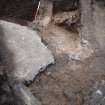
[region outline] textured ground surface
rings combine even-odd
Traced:
[[[101,80],[105,80],[105,49],[104,51],[105,47],[104,40],[105,42],[105,37],[104,26],[105,28],[104,20],[105,14],[101,7],[100,6],[95,4],[94,7],[93,17],[90,16],[92,14],[86,14],[85,17],[89,16],[88,17],[83,24],[88,24],[87,26],[88,30],[84,30],[89,32],[84,34],[83,37],[89,40],[94,51],[88,58],[79,60],[75,60],[69,59],[69,58],[66,52],[70,51],[70,48],[75,49],[79,42],[79,36],[76,32],[74,35],[71,31],[67,32],[60,28],[55,27],[54,29],[50,24],[46,33],[44,28],[44,33],[42,36],[44,40],[55,56],[56,61],[55,65],[53,65],[47,68],[46,72],[44,72],[37,76],[36,80],[35,81],[30,87],[35,96],[41,101],[43,105],[96,105],[95,103],[98,103],[101,99],[98,100],[97,97],[94,102],[94,98],[90,103],[87,97],[90,96],[96,97],[96,95],[93,95],[96,90],[94,89],[93,88],[95,84]],[[91,31],[89,27],[90,26],[90,24],[93,30]],[[93,26],[93,21],[90,19],[94,19],[94,24]],[[84,7],[88,8],[89,5],[85,4],[88,5]],[[89,54],[85,51],[85,55]],[[82,12],[86,13],[85,11]],[[105,103],[101,104],[104,105]],[[90,11],[89,9],[88,12]]]
[[[74,60],[70,60],[68,56],[65,52],[59,53],[56,52],[56,50],[57,44],[54,46],[52,45],[52,41],[53,40],[49,39],[53,37],[52,34],[47,34],[49,35],[44,34],[43,37],[47,43],[49,47],[52,51],[55,56],[56,62],[55,64],[47,68],[46,72],[43,72],[39,75],[37,77],[34,83],[30,87],[35,96],[41,101],[43,105],[83,105],[84,103],[85,97],[91,94],[91,90],[94,85],[97,82],[95,81],[104,80],[105,78],[105,56],[104,54],[105,52],[103,48],[102,51],[95,52],[87,59],[78,61]],[[68,49],[71,48],[66,45],[63,46],[65,46],[64,49]],[[96,36],[94,36],[97,40],[98,40]],[[103,39],[103,36],[99,36]],[[78,34],[74,34],[74,36],[76,35]],[[71,45],[71,41],[70,39],[70,43]],[[86,51],[85,56],[87,53]],[[61,45],[60,49],[62,47]],[[57,51],[61,51],[59,50],[57,50]],[[72,34],[71,32],[70,34]],[[53,44],[55,44],[54,42]],[[94,105],[93,103],[92,105]]]

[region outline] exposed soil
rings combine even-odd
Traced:
[[[105,50],[103,49],[104,45],[103,46],[101,50],[100,46],[100,43],[102,44],[102,42],[100,39],[104,40],[105,39],[104,36],[98,36],[97,38],[97,34],[95,35],[85,36],[88,38],[86,39],[91,39],[91,46],[93,49],[94,51],[95,52],[91,54],[85,59],[77,60],[69,59],[67,52],[73,50],[71,51],[78,49],[78,45],[80,44],[80,37],[78,33],[74,33],[71,31],[70,30],[71,28],[69,27],[69,31],[65,29],[60,26],[54,26],[54,25],[53,21],[51,24],[49,24],[48,28],[42,28],[41,31],[42,36],[44,40],[44,41],[48,47],[53,52],[56,61],[54,65],[49,66],[45,72],[43,72],[37,76],[33,84],[30,86],[31,90],[36,97],[41,101],[43,105],[86,105],[85,100],[86,102],[86,97],[90,95],[92,92],[92,88],[96,82],[101,80],[105,80],[105,66],[104,60],[105,62],[105,55],[104,57]],[[98,51],[94,49],[97,46],[99,46],[99,47],[97,47]],[[87,55],[88,53],[88,51],[83,54]],[[95,43],[97,39],[98,43]],[[91,38],[93,38],[94,37],[93,41]],[[88,50],[91,51],[91,49]]]
[[[91,94],[91,90],[96,81],[103,80],[105,79],[105,66],[104,59],[105,61],[105,56],[100,54],[102,52],[96,53],[95,53],[88,58],[84,60],[77,61],[73,60],[69,60],[67,53],[68,50],[72,49],[76,48],[79,42],[79,35],[75,33],[69,32],[69,34],[66,33],[65,35],[61,33],[59,37],[54,38],[56,39],[51,38],[55,35],[50,32],[51,33],[47,33],[50,29],[54,32],[52,33],[56,33],[56,30],[62,32],[61,29],[59,30],[57,30],[58,28],[55,26],[53,29],[50,24],[50,27],[48,28],[46,33],[42,34],[42,36],[48,47],[52,51],[55,56],[56,63],[47,68],[46,72],[43,72],[37,76],[34,83],[30,86],[31,90],[36,97],[41,101],[43,105],[84,105],[85,97]],[[66,43],[64,40],[63,45],[64,43],[63,47],[59,40],[63,40],[61,39],[63,35],[67,38]],[[68,35],[73,36],[68,39],[68,37],[69,37]],[[55,42],[53,42],[57,40],[58,44]],[[99,54],[99,56],[95,56],[98,54]],[[67,45],[70,44],[70,46]],[[87,54],[86,52],[85,55]]]

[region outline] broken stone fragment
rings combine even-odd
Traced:
[[[1,19],[0,24],[0,33],[1,31],[0,40],[1,40],[5,41],[1,44],[5,44],[5,48],[3,49],[2,50],[3,53],[2,54],[4,57],[4,61],[7,65],[7,69],[8,75],[9,75],[18,80],[22,81],[27,80],[25,81],[31,80],[42,70],[47,67],[48,64],[54,63],[54,58],[51,52],[41,41],[41,39],[36,31],[31,30],[27,27],[16,24],[10,22],[2,21]],[[4,50],[7,49],[9,50]],[[9,70],[10,68],[10,72]]]
[[[70,26],[71,24],[75,23],[79,20],[80,16],[79,11],[77,10],[73,11],[65,12],[59,12],[55,14],[53,19],[55,24],[61,24],[65,23]]]

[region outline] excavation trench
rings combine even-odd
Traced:
[[[40,103],[36,104],[39,105],[41,104],[44,105],[96,105],[96,100],[94,97],[98,98],[98,101],[102,103],[104,102],[104,91],[105,86],[104,82],[105,78],[105,62],[104,64],[105,58],[105,47],[104,43],[105,39],[104,34],[104,19],[105,13],[102,8],[105,8],[103,5],[103,0],[99,2],[100,1],[95,0],[94,3],[89,0],[81,0],[81,9],[78,0],[40,0],[40,7],[37,13],[37,17],[35,19],[36,10],[37,12],[38,2],[35,4],[34,0],[30,1],[27,0],[27,2],[24,0],[19,3],[19,0],[8,0],[8,3],[6,3],[6,0],[2,0],[0,4],[1,12],[2,13],[0,17],[4,18],[13,17],[8,20],[13,22],[13,19],[17,23],[28,26],[32,29],[39,32],[41,37],[43,41],[52,52],[55,58],[55,64],[51,65],[42,72],[37,75],[34,81],[31,81],[32,85],[27,85],[28,87]],[[11,87],[12,86],[8,85],[8,80],[4,78],[6,76],[0,76],[0,83],[2,87],[6,86],[6,90],[0,89],[0,100],[4,100],[4,104],[1,103],[1,105],[9,105],[15,104],[13,96],[15,94],[11,91]],[[99,89],[103,94],[102,99],[99,99],[99,97],[96,97],[97,89]],[[80,12],[82,13],[81,18],[80,17]],[[79,23],[81,19],[82,25]],[[25,20],[26,24],[22,23]],[[82,38],[81,35],[81,28],[82,30]],[[0,58],[2,60],[2,53]],[[11,97],[10,99],[7,97]],[[17,20],[23,20],[22,21]]]

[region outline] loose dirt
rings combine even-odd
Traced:
[[[105,80],[105,57],[104,52],[105,54],[104,45],[101,40],[101,39],[105,41],[104,35],[101,35],[103,36],[97,34],[86,36],[87,38],[92,40],[88,43],[91,43],[91,48],[87,48],[89,49],[84,53],[81,55],[84,56],[83,54],[84,54],[89,56],[85,58],[85,59],[76,60],[72,59],[69,59],[67,52],[72,51],[77,49],[81,39],[78,33],[74,33],[71,31],[70,30],[68,31],[60,26],[55,26],[53,22],[48,26],[48,28],[41,29],[41,33],[44,41],[47,46],[48,44],[49,49],[51,49],[55,57],[56,61],[56,63],[47,68],[45,72],[43,72],[37,76],[34,82],[30,87],[31,90],[36,97],[41,101],[43,105],[85,105],[86,97],[90,95],[92,92],[92,88],[96,82],[101,80]],[[93,49],[96,47],[96,45],[98,50]],[[103,47],[100,47],[100,42],[102,46],[103,44]],[[90,53],[92,50],[94,52]],[[102,16],[101,12],[100,15],[101,16]],[[99,22],[98,20],[96,23]],[[78,53],[78,50],[77,51],[76,53]],[[88,50],[89,52],[89,55],[88,54]],[[93,37],[93,41],[92,39]]]

